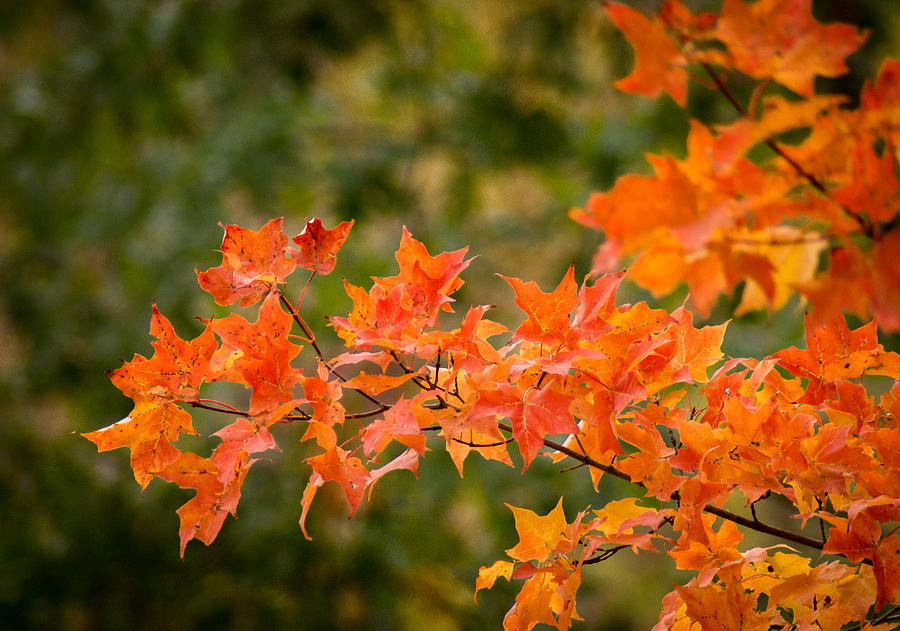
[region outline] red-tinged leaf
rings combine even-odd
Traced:
[[[368,374],[363,371],[358,375],[341,383],[341,388],[360,391],[370,395],[377,395],[383,392],[401,386],[420,375],[416,373],[407,373],[400,375]]]
[[[182,433],[195,434],[190,415],[184,410],[172,403],[161,404],[140,402],[135,407],[131,415],[105,428],[82,435],[96,444],[100,452],[127,446],[131,451],[131,464],[135,478],[142,488],[146,488],[154,476],[177,460],[181,452],[172,445]]]
[[[472,259],[465,259],[468,247],[452,252],[444,252],[436,256],[431,256],[423,244],[413,238],[404,225],[401,243],[395,255],[400,268],[400,274],[393,279],[381,279],[386,290],[398,283],[406,284],[404,293],[407,300],[412,302],[410,310],[417,317],[434,318],[439,309],[450,310],[448,303],[452,302],[450,295],[464,284],[459,275],[470,263]]]
[[[346,239],[355,220],[346,221],[331,229],[325,229],[318,218],[309,219],[304,229],[292,240],[299,246],[299,251],[292,251],[292,256],[297,265],[323,275],[329,274],[335,266],[337,253]]]
[[[874,83],[867,80],[861,94],[862,107],[869,111],[889,110],[896,107],[897,103],[900,103],[900,59],[886,59],[882,64]]]
[[[302,371],[292,367],[290,362],[303,348],[290,342],[290,333],[293,322],[292,317],[281,308],[278,296],[273,293],[268,296],[260,307],[257,322],[251,323],[235,312],[222,319],[215,319],[208,322],[209,327],[221,338],[224,348],[233,349],[240,352],[231,362],[228,378],[238,382],[253,390],[251,397],[250,413],[254,415],[273,409],[281,404],[294,398],[293,388],[302,379]]]
[[[181,488],[198,489],[206,487],[215,487],[218,480],[218,469],[211,459],[203,457],[191,452],[182,452],[176,460],[158,474],[160,478],[176,484]]]
[[[622,4],[611,2],[606,5],[607,13],[613,23],[622,33],[635,50],[635,67],[631,74],[615,83],[616,88],[626,92],[644,95],[649,98],[655,98],[665,90],[679,105],[684,106],[686,102],[688,73],[685,69],[688,60],[668,34],[661,20],[655,17],[651,20],[638,11]]]
[[[616,292],[625,274],[624,272],[603,274],[593,285],[583,284],[578,293],[578,302],[573,314],[571,322],[572,329],[578,329],[578,334],[591,340],[608,332],[613,326],[607,321],[616,308],[615,302]]]
[[[798,377],[805,377],[811,381],[802,402],[819,403],[826,395],[825,388],[837,379],[858,379],[865,374],[882,374],[900,379],[900,357],[895,353],[885,352],[876,339],[876,325],[873,321],[851,332],[842,316],[822,326],[814,327],[808,315],[806,321],[807,348],[803,350],[793,347],[776,353],[779,364]]]
[[[841,519],[839,524],[832,527],[828,534],[828,539],[825,544],[822,551],[829,554],[841,554],[853,563],[859,563],[865,558],[873,558],[875,549],[881,537],[881,528],[877,521],[865,512],[857,514],[855,518],[851,521]],[[832,518],[836,521],[841,518]]]
[[[676,590],[686,606],[685,617],[697,625],[704,631],[765,631],[769,629],[777,612],[773,607],[773,613],[760,614],[755,611],[757,596],[751,592],[746,591],[739,582],[735,581],[727,584],[717,583],[702,586],[676,586]],[[690,628],[686,623],[681,627],[672,628]]]
[[[423,244],[412,237],[404,225],[400,246],[395,255],[400,268],[400,279],[420,285],[425,289],[429,299],[433,301],[436,294],[447,296],[462,285],[463,281],[458,278],[458,274],[467,267],[472,259],[465,259],[468,248],[442,253],[436,256],[431,256]]]
[[[526,312],[528,318],[515,332],[514,339],[526,339],[532,341],[553,344],[564,340],[569,330],[569,315],[576,308],[578,300],[576,284],[574,280],[574,266],[570,266],[565,276],[556,289],[549,293],[542,292],[535,282],[524,282],[519,279],[499,275],[512,286],[516,293],[515,303]]]
[[[512,425],[513,435],[521,451],[526,469],[542,447],[544,437],[548,435],[573,434],[579,431],[569,409],[573,397],[546,387],[540,389],[528,388],[523,392],[520,388],[510,385],[502,385],[497,389],[481,391],[472,411],[472,417],[486,416],[507,417]]]
[[[344,393],[337,379],[329,380],[329,372],[326,366],[320,362],[316,376],[302,378],[302,384],[306,401],[312,405],[313,410],[312,419],[330,427],[343,422],[345,417],[345,409],[339,401]]]
[[[350,517],[354,514],[363,497],[370,480],[369,472],[358,457],[349,455],[347,451],[336,446],[328,449],[325,453],[308,458],[304,461],[312,466],[314,472],[321,476],[323,481],[333,481],[338,483],[344,491],[350,510]]]
[[[876,611],[900,598],[900,538],[894,533],[882,539],[881,524],[866,511],[856,514],[852,520],[839,520],[843,522],[831,528],[828,539],[823,549],[824,553],[841,554],[854,563],[859,563],[866,559],[871,559],[877,586]],[[837,522],[839,517],[830,520]]]
[[[212,294],[217,304],[228,305],[240,300],[240,306],[255,304],[277,284],[282,282],[296,267],[295,261],[288,256],[288,238],[283,232],[283,218],[277,218],[270,221],[258,231],[251,231],[235,225],[224,226],[225,234],[221,248],[224,263],[205,272],[196,271],[201,288]]]
[[[875,610],[879,611],[888,604],[897,602],[900,598],[900,537],[896,534],[891,534],[881,540],[878,546],[876,555],[873,561],[873,568],[877,585],[877,593],[875,605]]]
[[[371,458],[380,454],[391,441],[396,441],[412,449],[420,455],[424,454],[426,438],[420,429],[412,409],[410,400],[402,398],[385,413],[383,418],[372,422],[364,428],[362,441],[366,456]]]
[[[714,38],[713,30],[718,18],[717,14],[710,12],[694,14],[679,0],[666,0],[661,7],[659,14],[662,22],[678,31],[681,35],[696,41]]]
[[[181,555],[183,558],[185,548],[188,542],[195,538],[208,545],[213,542],[221,528],[226,516],[229,512],[235,517],[237,504],[240,498],[240,490],[247,472],[253,461],[242,467],[226,486],[217,492],[210,493],[204,488],[198,489],[197,495],[186,503],[176,511],[181,520],[181,526],[179,532],[181,543]]]
[[[214,433],[222,442],[215,450],[211,459],[221,471],[233,470],[236,462],[245,454],[250,455],[266,451],[279,449],[274,438],[265,425],[260,423],[258,419],[250,420],[246,418],[240,418],[231,424]]]
[[[810,0],[762,0],[748,4],[741,0],[725,0],[716,29],[716,35],[726,46],[737,69],[757,79],[771,78],[803,96],[813,97],[813,78],[817,75],[834,78],[848,71],[844,59],[862,45],[867,35],[848,24],[821,24],[813,18]]]
[[[647,245],[653,240],[648,236],[654,229],[667,230],[675,226],[695,226],[710,234],[712,226],[702,223],[707,219],[698,205],[699,190],[686,174],[679,163],[669,156],[659,157],[648,155],[654,167],[655,175],[625,175],[617,179],[613,188],[607,193],[594,193],[589,197],[585,211],[610,239],[626,241],[623,254]],[[709,240],[691,236],[689,231],[682,230],[688,241]]]
[[[895,229],[874,242],[871,253],[871,310],[878,323],[884,330],[895,331],[900,330],[900,277],[900,258],[897,254],[900,250],[900,229]],[[899,377],[892,372],[889,376]]]
[[[709,570],[698,575],[698,585],[704,586],[709,583],[715,573],[719,572],[720,578],[724,578],[721,572],[723,568],[741,562],[743,558],[737,547],[744,537],[733,522],[723,521],[717,530],[713,529],[714,515],[704,515],[697,525],[705,530],[706,542],[691,537],[689,533],[683,533],[676,545],[669,553],[679,569]]]
[[[501,362],[501,356],[491,344],[487,342],[487,338],[508,332],[507,328],[500,324],[483,318],[489,306],[470,307],[458,330],[453,332],[453,341],[447,346],[452,355],[451,368],[453,376],[461,370],[468,372],[476,372],[488,364],[495,364]]]
[[[208,545],[215,539],[228,513],[235,515],[243,481],[254,461],[248,460],[245,452],[234,464],[230,471],[220,471],[212,461],[192,453],[188,452],[180,455],[178,460],[170,465],[166,470],[159,473],[159,477],[174,482],[183,488],[194,488],[197,494],[177,511],[181,521],[180,533],[182,558],[187,543],[195,538]]]
[[[197,390],[204,381],[215,380],[219,375],[209,364],[218,345],[209,328],[192,341],[188,342],[178,337],[168,319],[162,315],[154,303],[150,332],[158,340],[152,343],[155,351],[150,360],[136,354],[132,360],[121,367],[108,373],[113,384],[127,396],[135,401],[159,399],[177,401],[193,401],[197,399]]]
[[[707,370],[723,358],[721,347],[728,323],[715,326],[707,326],[700,329],[695,328],[693,324],[693,314],[681,307],[672,313],[678,324],[667,329],[677,342],[676,351],[670,362],[673,368],[686,367],[689,372],[689,378],[695,382],[702,383],[708,380]]]
[[[323,485],[325,481],[319,473],[313,471],[302,495],[301,502],[301,515],[299,523],[302,533],[307,540],[311,540],[306,528],[306,520],[309,509],[318,489]]]
[[[556,506],[546,515],[540,516],[532,511],[506,504],[513,513],[516,527],[520,540],[518,544],[505,552],[511,557],[520,562],[534,561],[541,563],[546,561],[565,537],[567,525],[562,505],[561,497]]]
[[[585,449],[605,454],[615,454],[620,455],[624,453],[618,439],[616,419],[612,393],[596,388],[589,397],[575,399],[573,403],[573,410],[579,417],[583,419],[584,429],[589,447],[582,442]],[[581,435],[579,439],[585,439]]]
[[[884,223],[890,221],[900,210],[900,181],[897,176],[897,160],[890,142],[884,147],[880,157],[873,149],[869,140],[864,138],[855,145],[852,155],[852,179],[844,186],[829,193],[833,199],[858,215],[867,216],[873,223]]]
[[[420,452],[416,449],[408,449],[398,456],[383,466],[375,469],[370,472],[368,491],[368,497],[371,498],[371,494],[375,484],[382,476],[393,471],[402,470],[411,470],[417,477],[417,469],[420,456]]]

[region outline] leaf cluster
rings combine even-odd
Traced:
[[[503,627],[525,631],[542,622],[565,630],[579,617],[575,603],[584,568],[624,550],[664,553],[692,577],[665,596],[656,629],[852,628],[897,621],[900,587],[900,356],[878,344],[876,322],[889,331],[900,326],[897,277],[897,62],[887,61],[854,110],[843,107],[841,98],[814,94],[813,78],[843,72],[843,59],[865,39],[853,26],[816,23],[807,1],[725,1],[721,14],[693,14],[678,1],[668,1],[653,19],[618,3],[605,6],[610,17],[637,49],[637,68],[617,86],[651,97],[665,91],[683,105],[690,67],[699,67],[741,115],[734,123],[713,129],[693,122],[687,158],[651,157],[655,176],[625,176],[572,216],[607,233],[593,272],[577,283],[573,265],[552,292],[517,278],[504,276],[525,319],[513,330],[490,318],[491,305],[470,306],[456,326],[445,325],[468,264],[467,249],[433,255],[405,229],[395,254],[398,272],[362,287],[343,281],[352,310],[328,321],[348,350],[327,358],[301,313],[312,280],[331,273],[353,222],[326,229],[314,218],[291,240],[277,218],[256,231],[226,225],[221,264],[196,276],[218,304],[256,308],[255,322],[237,313],[203,321],[206,329],[192,341],[182,340],[154,305],[151,333],[156,339],[152,358],[137,355],[109,376],[135,406],[129,417],[86,436],[102,450],[129,447],[136,479],[144,488],[155,476],[197,492],[179,511],[182,556],[191,539],[212,543],[228,514],[235,514],[245,476],[262,453],[277,449],[275,425],[303,423],[311,473],[301,500],[301,530],[320,487],[331,481],[342,489],[352,515],[383,476],[398,469],[417,472],[420,459],[441,443],[461,472],[472,453],[526,470],[537,457],[587,468],[594,487],[605,474],[632,482],[636,494],[566,518],[561,501],[546,515],[511,506],[520,540],[503,559],[480,569],[476,590],[492,587],[500,577],[523,582]],[[698,327],[686,304],[671,311],[615,301],[625,275],[659,293],[686,279],[697,311],[705,313],[713,296],[745,282],[740,310],[781,306],[794,291],[809,299],[805,348],[786,348],[762,359],[727,357],[720,351],[727,324]],[[220,441],[209,456],[180,448],[179,436],[194,433],[189,409],[210,409],[233,421],[213,434]],[[245,410],[200,397],[205,383],[234,382],[250,391]],[[758,519],[757,506],[777,499],[789,506],[800,527],[789,530]],[[747,106],[736,102],[722,73],[734,71],[761,82]],[[284,293],[284,280],[299,266],[311,274],[297,300]],[[773,536],[775,545],[742,549],[746,528]],[[772,159],[757,165],[747,154],[760,143],[774,151]],[[891,381],[879,397],[868,392],[864,382],[875,375]],[[809,135],[790,147],[777,136],[802,127]],[[604,272],[635,252],[638,257],[628,272]],[[762,94],[776,82],[801,98]],[[852,330],[842,310],[872,321]],[[818,526],[818,537],[799,531],[809,523]],[[799,546],[828,556],[813,558]]]

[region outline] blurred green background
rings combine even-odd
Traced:
[[[614,92],[610,82],[630,71],[632,51],[604,18],[599,3],[563,0],[501,1],[223,0],[219,1],[37,0],[0,7],[0,525],[0,629],[433,629],[496,629],[516,590],[503,584],[472,601],[476,568],[501,557],[517,540],[505,501],[544,513],[564,494],[567,514],[629,492],[609,481],[594,495],[585,473],[535,465],[525,474],[472,459],[462,480],[438,445],[415,481],[407,472],[391,475],[350,522],[339,494],[322,491],[310,519],[311,543],[298,531],[299,495],[308,473],[291,427],[277,436],[285,453],[249,474],[237,520],[229,519],[211,548],[193,542],[179,560],[176,510],[191,494],[155,481],[143,495],[130,474],[127,451],[101,454],[80,435],[125,417],[131,407],[103,374],[137,352],[149,355],[149,307],[154,299],[184,338],[200,332],[195,317],[221,313],[198,287],[192,270],[219,264],[220,221],[256,229],[271,217],[285,216],[287,232],[298,232],[307,217],[357,221],[334,275],[319,280],[305,310],[323,340],[333,340],[319,315],[347,311],[339,276],[364,285],[368,276],[394,273],[392,255],[404,224],[434,252],[467,246],[477,258],[466,273],[459,304],[498,303],[497,317],[516,323],[511,291],[494,271],[554,286],[571,261],[583,275],[600,237],[569,222],[565,211],[625,172],[646,171],[644,151],[681,153],[688,117],[667,98],[652,102]],[[578,601],[589,628],[642,629],[656,621],[660,597],[677,578],[664,558],[620,556],[592,569]],[[852,95],[897,46],[899,5],[877,0],[852,2],[816,2],[819,19],[848,21],[876,29],[865,49],[851,58],[852,74],[827,86]],[[733,325],[727,343],[732,354],[763,354],[800,340],[802,326],[795,306],[778,315],[753,314]],[[716,95],[693,89],[691,115],[726,121],[733,115]],[[726,298],[711,320],[722,321],[733,302]],[[200,418],[201,430],[212,431],[214,419]],[[657,2],[631,3],[649,11]],[[625,299],[644,297],[632,288]]]

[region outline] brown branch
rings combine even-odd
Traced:
[[[311,345],[317,357],[326,367],[329,372],[343,382],[347,382],[349,380],[336,370],[325,357],[317,343],[314,334],[294,307],[289,299],[279,290],[278,292],[280,300],[294,320],[303,331],[308,338]],[[380,408],[381,412],[387,411],[391,407],[378,399],[359,389],[353,390]]]
[[[601,550],[598,554],[587,559],[582,562],[581,565],[595,564],[606,560],[610,558],[619,551],[632,547],[629,545],[621,544],[613,547]]]
[[[767,146],[790,165],[792,169],[825,197],[837,204],[831,197],[825,185],[814,175],[807,170],[788,154],[786,150],[770,137],[762,141]],[[707,62],[698,62],[712,80],[718,90],[731,104],[740,115],[746,118],[752,118],[746,108],[736,99],[720,76],[716,74]],[[859,225],[863,233],[872,238],[874,237],[873,226],[864,218],[843,204],[838,204],[844,212]]]
[[[235,409],[229,406],[223,408],[224,404],[219,404],[219,406],[213,406],[203,402],[206,400],[199,400],[197,401],[186,401],[191,407],[198,408],[220,413],[241,416],[250,416],[248,412]]]
[[[781,539],[820,550],[824,547],[824,543],[806,536],[749,519],[711,504],[706,504],[703,509],[706,512],[759,532],[777,537]],[[564,454],[608,474],[630,482],[646,489],[644,484],[633,481],[629,475],[611,465],[605,465],[584,454],[575,451],[551,439],[544,438],[543,442],[545,446]],[[497,424],[501,430],[512,432],[512,427],[503,423]]]

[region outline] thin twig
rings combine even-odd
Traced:
[[[706,512],[723,518],[756,531],[775,536],[784,540],[820,550],[824,547],[823,543],[815,539],[803,535],[755,521],[718,507],[712,504],[706,504],[703,509]],[[613,466],[601,463],[586,455],[575,451],[549,438],[543,438],[543,444],[547,447],[569,456],[587,465],[600,470],[608,474],[633,483],[641,487],[646,488],[644,484],[632,480],[631,476]],[[512,432],[512,426],[499,422],[498,426],[502,431]]]
[[[787,151],[769,136],[762,142],[790,165],[793,170],[824,196],[841,207],[841,209],[859,225],[864,234],[870,237],[874,237],[873,226],[864,218],[846,206],[833,200],[824,184],[814,175],[808,171],[786,152]],[[752,118],[747,110],[735,97],[728,88],[722,78],[717,75],[709,64],[701,61],[699,64],[706,72],[715,84],[719,92],[724,96],[740,115],[746,118]]]

